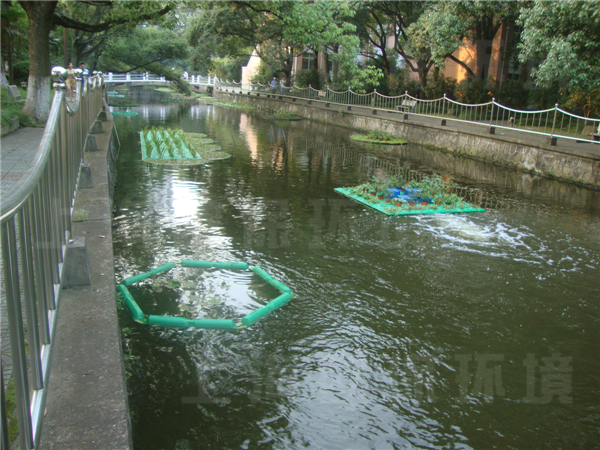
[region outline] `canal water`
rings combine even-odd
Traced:
[[[312,122],[274,122],[263,119],[268,112],[197,103],[161,104],[158,94],[143,94],[137,117],[114,117],[121,144],[116,180],[113,234],[117,281],[166,263],[184,260],[240,261],[259,266],[293,289],[295,299],[249,328],[237,331],[167,329],[136,324],[122,307],[120,316],[135,449],[154,449],[551,449],[598,448],[600,424],[600,198],[597,192],[450,157],[414,145],[382,151],[349,140],[350,130]],[[251,273],[178,268],[130,288],[145,314],[239,319],[279,294]],[[332,189],[364,182],[381,160],[425,173],[452,174],[461,185],[482,189],[485,198],[494,199],[485,213],[418,217],[387,217],[338,195]],[[207,135],[233,157],[197,166],[161,166],[142,163],[138,131],[148,125],[172,127]]]

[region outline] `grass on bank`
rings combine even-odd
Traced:
[[[42,123],[31,120],[26,114],[21,111],[24,105],[24,100],[8,99],[8,88],[2,88],[0,97],[1,103],[1,122],[3,126],[11,123],[13,117],[17,116],[19,119],[20,126],[25,127],[44,127],[46,123]],[[22,98],[26,99],[26,89],[18,88]]]

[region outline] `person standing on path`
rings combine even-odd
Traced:
[[[85,68],[85,65],[82,61],[80,64],[80,68],[82,72],[81,77],[82,75],[81,84],[82,89],[83,89],[85,85],[85,81],[89,75],[89,70]]]
[[[75,90],[77,86],[76,87],[75,71],[71,62],[69,62],[68,67],[66,71],[66,77],[67,75],[66,81],[65,83],[67,88],[68,94],[68,98],[71,102],[73,99],[73,95]]]
[[[273,77],[273,79],[270,84],[272,93],[276,93],[278,84],[277,78],[275,77]]]

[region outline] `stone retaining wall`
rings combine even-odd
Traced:
[[[258,103],[263,107],[286,110],[314,121],[321,121],[352,129],[385,131],[406,138],[409,142],[420,144],[429,148],[458,155],[492,164],[511,168],[527,173],[585,186],[594,189],[600,189],[600,152],[594,156],[581,151],[541,145],[521,140],[512,139],[501,136],[462,130],[451,126],[429,126],[403,121],[401,114],[395,114],[396,118],[373,115],[371,110],[364,108],[353,108],[351,112],[327,109],[323,103],[310,105],[293,102],[288,99],[284,102],[262,96],[235,94],[215,91],[215,97],[229,101]]]

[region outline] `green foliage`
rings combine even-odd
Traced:
[[[10,123],[15,116],[19,117],[20,126],[25,127],[43,127],[45,124],[33,120],[26,114],[22,110],[24,104],[22,101],[18,101],[14,99],[9,100],[7,96],[8,90],[7,88],[2,88],[0,97],[2,106],[1,111],[1,123],[6,125]],[[26,90],[18,88],[22,98],[26,98]]]
[[[520,82],[513,80],[511,80],[500,88],[492,88],[493,95],[497,102],[505,106],[515,109],[526,109],[529,104],[529,95],[530,91],[529,87]]]
[[[254,83],[259,83],[265,85],[269,84],[274,77],[279,78],[280,74],[277,69],[269,65],[262,60],[261,59],[257,74],[250,80]]]
[[[247,58],[241,57],[236,58],[230,57],[226,57],[222,58],[215,58],[212,62],[210,73],[217,76],[221,79],[226,80],[230,80],[241,81],[242,73],[242,68],[247,62]]]
[[[16,2],[3,2],[1,12],[1,25],[0,29],[1,37],[0,41],[2,49],[2,63],[7,62],[9,53],[12,53],[12,65],[6,73],[8,79],[12,70],[13,79],[11,85],[27,78],[29,65],[28,60],[28,22],[26,13],[20,5]]]
[[[367,134],[367,138],[374,140],[387,141],[391,140],[393,136],[388,132],[369,130]]]
[[[188,40],[195,48],[197,52],[210,53],[212,58],[227,54],[235,56],[236,48],[245,50],[246,60],[249,56],[248,49],[255,49],[262,60],[276,75],[283,73],[286,79],[290,80],[293,61],[293,57],[308,48],[314,51],[329,51],[342,77],[356,70],[354,59],[359,51],[359,41],[354,32],[355,28],[347,19],[354,14],[349,3],[325,0],[317,2],[305,1],[283,2],[278,1],[226,2],[204,2],[193,21],[188,34]],[[194,59],[201,62],[199,57]]]
[[[545,87],[558,83],[565,86],[581,89],[589,89],[597,86],[600,75],[600,58],[597,51],[600,46],[600,3],[595,1],[563,0],[559,2],[551,2],[536,0],[521,10],[519,21],[523,28],[521,38],[519,59],[523,62],[532,61],[536,64],[531,74],[538,85]]]
[[[284,118],[291,118],[293,115],[293,113],[289,111],[283,110],[278,110],[280,111],[275,111],[273,115],[277,118],[277,117]]]
[[[547,109],[555,106],[556,103],[563,103],[562,99],[565,95],[560,95],[563,93],[557,84],[553,86],[547,87],[533,86],[529,92],[529,103],[535,105],[535,109]]]
[[[421,90],[421,98],[426,99],[435,99],[442,98],[445,94],[450,98],[455,98],[456,93],[457,83],[455,79],[449,77],[445,77],[438,74],[433,76],[433,79]]]
[[[122,33],[110,39],[108,47],[101,57],[100,63],[107,70],[118,72],[123,72],[147,69],[151,64],[160,63],[167,68],[173,67],[175,61],[187,58],[190,53],[185,39],[171,31],[156,27],[136,27],[126,33]]]
[[[186,58],[189,53],[186,40],[171,31],[155,27],[138,27],[114,37],[110,40],[110,44],[100,59],[100,64],[108,70],[116,72],[147,71],[166,78],[174,83],[174,89],[189,96],[191,92],[188,83],[181,79],[181,71],[172,69],[176,62]]]
[[[295,78],[295,84],[306,89],[309,85],[313,88],[318,90],[322,89],[326,86],[326,82],[324,74],[317,69],[313,68],[308,70],[304,70],[297,74]]]
[[[565,106],[572,109],[577,113],[581,112],[586,117],[600,117],[600,87],[597,86],[592,88],[584,89],[575,88],[570,91]]]
[[[7,418],[9,435],[8,436],[9,443],[12,443],[18,435],[18,422],[16,416],[16,396],[15,392],[14,379],[11,377],[8,383],[7,389],[5,393],[6,405]],[[1,388],[4,389],[3,385]]]
[[[379,81],[384,75],[381,69],[374,66],[368,66],[362,70],[358,69],[347,75],[351,75],[350,81],[347,83],[347,87],[357,93],[363,94],[371,91],[379,85]]]
[[[465,79],[458,84],[455,91],[456,99],[461,102],[470,104],[474,104],[490,102],[493,97],[492,90],[492,86],[490,85],[488,80],[480,80],[476,81]]]

